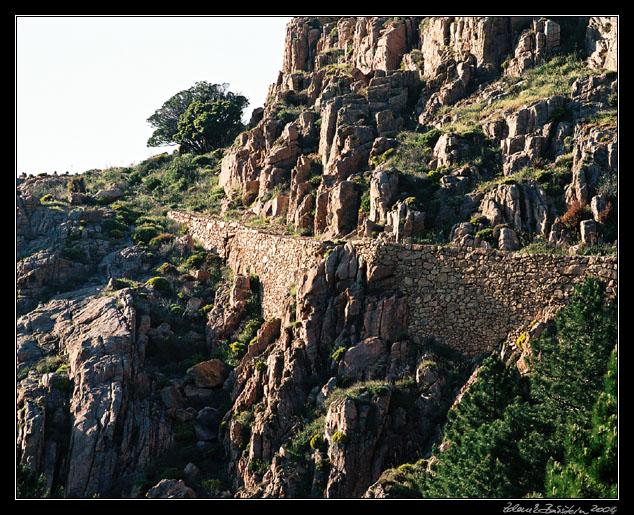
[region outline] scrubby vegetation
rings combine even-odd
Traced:
[[[493,498],[560,497],[600,498],[616,496],[617,476],[616,366],[617,316],[615,301],[605,303],[604,284],[591,277],[576,289],[569,305],[558,313],[552,327],[538,339],[531,341],[532,354],[530,375],[521,377],[514,365],[503,362],[495,352],[486,359],[479,370],[476,382],[469,388],[456,408],[449,412],[441,450],[437,447],[429,460],[423,460],[384,474],[383,479],[404,496],[428,498]]]
[[[476,78],[459,97],[428,113],[425,104],[440,86],[417,83],[385,137],[377,138],[378,122],[371,109],[333,111],[328,122],[323,107],[336,95],[367,102],[372,88],[388,85],[352,69],[352,41],[345,49],[331,47],[343,34],[335,23],[328,33],[330,43],[309,35],[321,75],[299,70],[278,83],[262,115],[267,123],[247,136],[240,118],[247,99],[226,92],[226,86],[201,83],[174,96],[147,121],[156,129],[148,145],[180,144],[179,151],[159,154],[136,165],[88,171],[80,175],[26,179],[22,205],[48,221],[46,230],[19,227],[18,259],[24,264],[23,289],[16,292],[24,314],[58,294],[89,285],[100,295],[116,297],[129,288],[137,322],[131,333],[143,351],[143,381],[170,438],[170,449],[116,493],[140,497],[162,479],[184,479],[202,497],[260,496],[269,478],[289,497],[323,497],[332,483],[329,474],[350,447],[376,440],[377,457],[363,481],[378,480],[390,498],[532,498],[573,497],[612,498],[617,495],[617,315],[615,301],[605,302],[605,285],[593,277],[577,287],[567,307],[559,312],[540,337],[531,337],[529,329],[514,337],[516,352],[510,357],[496,351],[470,359],[428,337],[424,342],[403,332],[382,337],[387,349],[375,360],[346,375],[352,351],[372,324],[362,272],[353,287],[337,281],[349,268],[326,265],[326,284],[333,289],[313,306],[304,281],[288,287],[281,331],[261,350],[270,321],[263,321],[259,277],[250,274],[245,310],[231,312],[230,291],[235,278],[219,256],[202,248],[166,215],[172,209],[211,215],[292,236],[323,237],[325,259],[336,250],[316,229],[337,211],[351,215],[350,227],[331,239],[358,237],[419,244],[449,244],[460,225],[469,226],[470,245],[486,250],[499,248],[501,234],[513,230],[522,254],[614,254],[618,232],[618,178],[614,160],[617,99],[612,88],[608,104],[571,107],[574,82],[591,74],[602,81],[610,75],[587,67],[584,57],[564,47],[514,79],[503,74]],[[489,123],[506,127],[512,112],[557,94],[564,98],[547,118],[547,137],[521,134],[521,138],[543,138],[544,151],[508,171],[509,160]],[[67,404],[76,390],[69,358],[50,346],[17,371],[18,384],[50,384],[50,391],[64,399],[62,421],[69,424]],[[246,166],[263,171],[256,185],[254,173],[232,191],[218,185],[223,157],[248,141],[247,154],[264,143],[253,135],[262,130],[267,152]],[[385,208],[402,207],[395,219],[364,225],[385,193],[374,190],[376,171],[397,174],[398,186],[390,186]],[[18,497],[50,497],[64,494],[47,488],[45,480],[18,463]],[[264,203],[282,195],[295,210],[305,198],[302,224],[274,214]],[[333,409],[353,402],[361,423],[332,430]],[[191,368],[206,362],[218,367],[218,384],[198,387]],[[593,245],[580,246],[583,222],[596,221],[599,237]],[[63,272],[40,287],[33,263]],[[539,232],[515,220],[535,221],[535,205],[547,223]],[[341,330],[340,314],[354,323],[354,338]],[[566,233],[563,243],[552,237],[555,219]],[[401,240],[391,224],[415,227]],[[346,181],[340,204],[330,203],[341,181]],[[521,375],[514,361],[521,352],[529,373]],[[422,52],[415,48],[407,58],[422,67]],[[323,322],[315,315],[322,300],[329,305]],[[588,140],[599,157],[581,156]],[[569,125],[567,135],[559,137],[555,129],[561,121]],[[449,59],[441,71],[451,77],[455,63]],[[393,294],[389,275],[381,293]],[[400,22],[396,17],[383,21],[385,29]],[[447,153],[434,151],[437,142],[446,143]],[[397,105],[401,96],[386,98],[386,105]],[[318,18],[306,22],[311,28],[322,28]],[[334,137],[325,145],[326,122]],[[578,200],[574,188],[583,189],[586,200]],[[337,149],[342,151],[338,165],[331,166]],[[300,171],[298,155],[310,162]],[[476,368],[477,380],[463,389]],[[488,201],[496,208],[484,213]]]

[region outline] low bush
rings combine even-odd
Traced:
[[[171,291],[171,287],[169,281],[162,277],[153,277],[146,282],[146,285],[151,287],[156,290],[162,293],[167,293]]]

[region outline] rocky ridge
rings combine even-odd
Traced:
[[[376,267],[344,239],[354,237],[397,243],[422,241],[439,232],[459,248],[512,251],[536,239],[574,253],[615,239],[616,198],[609,186],[617,172],[617,127],[589,121],[613,107],[617,91],[616,69],[616,21],[603,18],[580,19],[588,65],[598,71],[574,78],[569,95],[552,95],[504,107],[501,102],[523,86],[514,81],[554,57],[576,31],[562,19],[478,17],[453,18],[295,18],[288,26],[282,69],[263,109],[254,111],[251,126],[225,154],[218,179],[225,192],[224,211],[240,206],[243,218],[281,219],[298,234],[318,237],[306,246],[319,248],[319,259],[275,296],[278,311],[264,320],[258,292],[263,285],[244,260],[211,252],[184,271],[161,266],[160,282],[153,279],[160,264],[194,257],[196,235],[181,235],[148,245],[115,235],[116,201],[125,194],[116,184],[88,198],[75,195],[61,207],[37,197],[38,181],[67,182],[63,177],[20,181],[16,200],[17,248],[24,258],[17,262],[17,442],[19,462],[45,476],[48,488],[62,486],[66,497],[313,497],[346,498],[390,496],[379,480],[385,470],[429,456],[431,445],[440,441],[443,416],[460,395],[478,363],[431,339],[413,339],[407,330],[410,316],[405,295],[391,284],[392,271]],[[546,309],[540,319],[511,333],[501,351],[521,366],[530,346],[517,346],[517,335],[537,336],[553,314]],[[424,139],[416,153],[417,170],[393,158],[409,146],[406,131]],[[466,130],[454,130],[473,107],[493,107]],[[605,272],[614,293],[616,265],[606,264]],[[233,265],[220,280],[220,263]],[[176,373],[168,367],[184,357]],[[156,475],[157,462],[168,469]]]
[[[610,126],[588,127],[588,118],[615,105],[617,75],[603,71],[614,66],[613,20],[593,18],[587,27],[585,44],[592,56],[587,61],[598,73],[579,76],[571,85],[570,95],[555,94],[527,102],[503,102],[523,87],[520,81],[509,90],[507,83],[551,59],[571,42],[575,28],[564,20],[503,17],[363,18],[297,18],[288,26],[283,66],[276,83],[270,87],[268,104],[259,112],[253,127],[237,140],[223,161],[220,182],[230,200],[237,199],[253,215],[286,221],[299,232],[329,239],[376,233],[387,240],[423,239],[464,221],[479,217],[493,227],[506,224],[502,245],[514,251],[521,245],[508,231],[558,240],[557,221],[565,211],[545,174],[522,177],[522,171],[545,169],[544,164],[572,160],[572,181],[566,185],[565,207],[575,201],[607,205],[607,195],[597,179],[615,175],[616,134]],[[442,131],[412,166],[421,172],[390,166],[390,157],[405,151],[402,138],[396,137],[416,124],[419,135],[436,128]],[[594,158],[580,150],[586,129],[596,132],[592,151],[601,156],[589,174],[585,163]],[[476,108],[488,113],[462,130],[450,129],[467,110]],[[505,183],[484,194],[476,186],[497,176],[507,178]],[[473,157],[486,146],[486,163]],[[598,233],[581,242],[592,246]],[[433,197],[421,200],[417,192],[426,192]]]

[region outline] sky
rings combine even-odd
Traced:
[[[16,175],[60,172],[79,173],[87,170],[133,165],[161,152],[172,151],[175,147],[147,147],[147,141],[154,130],[146,120],[173,95],[192,86],[200,80],[215,84],[227,83],[230,91],[246,96],[250,103],[245,112],[245,119],[249,119],[253,109],[263,106],[270,84],[274,83],[282,66],[285,27],[291,17],[266,16],[15,16],[15,161]]]

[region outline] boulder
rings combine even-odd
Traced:
[[[499,232],[498,247],[501,250],[510,251],[514,251],[519,249],[520,245],[519,240],[515,232],[510,228],[506,227],[502,227]]]
[[[169,479],[163,479],[153,487],[146,493],[145,497],[149,499],[188,499],[197,498],[196,493],[181,480]]]
[[[388,349],[387,343],[378,337],[370,337],[347,349],[342,360],[339,365],[339,374],[348,376],[357,380],[366,380],[384,376],[386,365],[387,365]]]
[[[107,189],[100,190],[93,196],[99,201],[110,203],[114,201],[123,197],[123,191],[117,186],[113,186]]]
[[[197,364],[191,367],[187,371],[187,375],[197,388],[214,388],[222,385],[227,376],[228,372],[226,365],[218,359],[212,359]]]
[[[583,246],[591,246],[595,245],[598,241],[598,223],[594,220],[584,220],[580,222],[580,226],[581,242]]]

